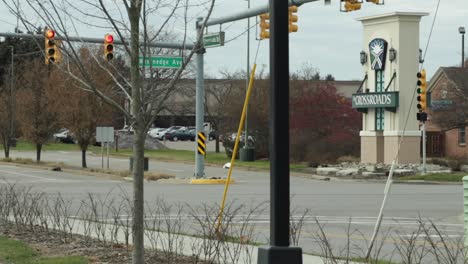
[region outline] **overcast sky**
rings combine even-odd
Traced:
[[[428,12],[429,16],[422,17],[420,43],[422,50],[426,47],[438,0],[385,0],[385,5],[379,6],[369,3],[364,3],[361,10],[347,13],[339,12],[339,0],[332,0],[332,5],[326,7],[321,0],[316,2],[305,4],[299,8],[299,32],[290,34],[290,70],[295,71],[304,64],[309,64],[319,69],[322,75],[331,74],[338,80],[358,80],[363,78],[359,61],[359,53],[362,49],[362,25],[356,18],[372,15],[388,13],[396,11],[409,12]],[[468,0],[441,0],[440,6],[427,53],[425,67],[430,77],[440,66],[449,66],[460,65],[461,59],[461,35],[457,32],[460,26],[468,27]],[[217,76],[220,69],[234,71],[246,69],[247,21],[244,20],[221,25],[221,30],[225,31],[227,43],[224,47],[208,48],[205,58],[205,73],[209,76]],[[223,17],[247,9],[247,0],[217,0],[212,17]],[[16,24],[16,20],[0,2],[0,32],[11,32]],[[257,60],[259,67],[268,65],[268,40],[260,41],[260,47]],[[258,33],[258,27],[254,27],[251,31],[251,63],[257,50],[258,42],[255,38]],[[89,32],[86,36],[93,37],[101,37],[104,33],[102,29],[96,29]],[[252,7],[266,4],[268,0],[250,0]],[[208,32],[219,32],[220,26],[211,26]],[[255,18],[251,18],[251,25],[255,24]]]

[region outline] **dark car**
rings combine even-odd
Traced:
[[[215,130],[211,130],[209,133],[209,139],[210,141],[216,139],[217,133],[217,131]]]
[[[172,130],[174,131],[167,132],[165,135],[165,139],[168,140],[172,141],[185,140],[192,140],[192,142],[195,138],[195,137],[194,133],[193,133],[188,130]]]

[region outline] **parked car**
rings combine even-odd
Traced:
[[[160,139],[162,139],[164,135],[164,132],[168,129],[166,128],[153,128],[148,131],[148,135],[153,138]]]
[[[189,130],[182,130],[178,129],[180,130],[176,130],[170,131],[165,133],[165,139],[168,140],[172,141],[185,140],[190,140],[194,141],[195,139],[195,134]]]
[[[208,139],[211,141],[212,140],[216,139],[217,131],[215,130],[211,130],[209,133]]]
[[[74,138],[73,137],[68,129],[63,128],[57,133],[53,134],[54,140],[57,142],[69,144],[74,144],[75,142]]]

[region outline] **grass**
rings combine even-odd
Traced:
[[[194,163],[195,154],[193,150],[175,150],[167,149],[165,150],[145,150],[145,156],[151,159],[162,161],[172,161],[179,162]],[[205,160],[205,164],[217,165],[221,166],[231,161],[231,159],[227,157],[224,151],[219,152],[221,153],[211,152],[207,152]],[[254,162],[248,162],[237,160],[235,162],[235,167],[263,170],[268,170],[270,166],[268,160],[257,160]],[[80,151],[79,146],[75,144],[50,143],[43,146],[43,151]],[[13,150],[22,151],[35,151],[35,145],[24,141],[19,141],[16,148]],[[121,149],[117,152],[111,148],[110,151],[110,155],[128,157],[133,156],[133,151],[130,149]],[[290,164],[291,170],[300,170],[308,166],[305,164]],[[101,147],[90,146],[88,150],[97,153],[101,153]]]
[[[466,173],[464,174],[458,173],[458,174],[438,173],[436,174],[418,175],[410,176],[406,176],[400,177],[397,179],[402,180],[422,180],[427,181],[446,182],[461,182],[463,177],[467,175]]]
[[[86,258],[78,256],[50,257],[41,256],[33,249],[24,243],[20,241],[9,239],[3,236],[0,236],[0,261],[5,263],[26,264],[87,264],[88,262]]]

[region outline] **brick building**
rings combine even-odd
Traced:
[[[440,67],[431,79],[428,86],[429,98],[429,120],[427,123],[427,152],[428,156],[437,157],[445,156],[446,157],[468,157],[468,152],[466,128],[466,123],[468,119],[468,68],[452,67]]]

